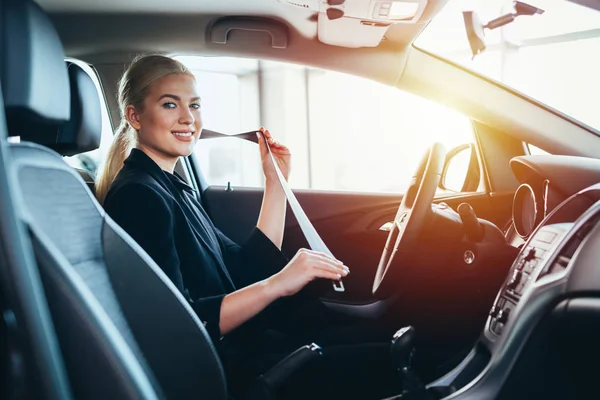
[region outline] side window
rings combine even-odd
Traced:
[[[449,151],[461,146],[469,148],[474,141],[471,123],[468,118],[449,109],[389,86],[349,75],[277,62],[236,59],[193,57],[179,57],[195,74],[202,99],[202,115],[205,128],[232,134],[256,129],[261,125],[269,129],[276,138],[291,148],[293,163],[290,186],[297,189],[340,191],[401,193],[405,190],[419,161],[429,145],[436,141],[441,142]],[[199,142],[195,154],[205,177],[210,185],[223,185],[262,187],[263,179],[258,152],[256,145],[233,139],[212,139]],[[464,181],[470,165],[466,163],[452,165],[453,180]]]
[[[219,57],[178,57],[195,75],[201,100],[203,127],[229,134],[244,132],[258,129],[261,125],[259,62],[254,60]],[[224,139],[201,140],[195,149],[195,155],[204,176],[210,185],[226,185],[229,181],[233,186],[254,187],[264,186],[259,155],[257,146],[253,143],[236,139]]]
[[[97,75],[93,68],[86,63],[79,60],[71,59],[66,60],[72,62],[82,67],[83,70],[90,75],[96,86],[100,100],[102,116],[102,132],[101,143],[99,149],[69,157],[64,157],[64,160],[71,166],[89,171],[93,174],[96,174],[98,167],[104,156],[107,153],[112,141],[113,135],[113,130],[103,90]]]

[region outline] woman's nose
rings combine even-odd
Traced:
[[[195,121],[194,115],[190,109],[186,107],[184,108],[180,108],[183,110],[180,115],[180,117],[179,121],[181,124],[190,125],[194,123]]]

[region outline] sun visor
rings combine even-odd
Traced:
[[[317,33],[319,41],[331,45],[354,48],[361,47],[374,47],[380,44],[389,27],[395,24],[413,24],[419,22],[429,0],[277,0],[280,2],[296,8],[318,12],[317,23]]]
[[[70,118],[70,92],[69,83],[62,45],[56,32],[48,17],[33,1],[23,0],[3,0],[0,4],[2,8],[0,15],[0,27],[2,31],[0,37],[0,77],[8,127],[10,136],[21,134],[16,130],[32,129],[37,126],[49,125],[66,121]]]

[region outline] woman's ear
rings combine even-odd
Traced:
[[[140,121],[140,117],[138,112],[133,105],[128,105],[125,111],[125,118],[126,118],[128,122],[134,130],[139,131],[141,127]]]

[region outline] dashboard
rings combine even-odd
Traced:
[[[574,252],[574,242],[558,257],[551,258],[557,247],[572,230],[576,221],[600,199],[600,190],[596,182],[600,182],[600,160],[577,157],[548,155],[515,157],[510,164],[514,174],[521,184],[516,191],[513,200],[513,235],[510,241],[513,245],[517,243],[521,251],[511,267],[505,283],[498,295],[490,312],[486,330],[489,339],[493,341],[500,336],[528,288],[545,276],[563,271],[567,266]],[[593,219],[588,225],[588,231],[593,223],[598,219]],[[580,232],[580,236],[588,232]]]
[[[600,278],[597,261],[600,257],[600,166],[600,160],[565,156],[524,156],[511,159],[511,167],[520,185],[513,198],[513,222],[507,236],[510,243],[521,248],[492,306],[482,334],[470,354],[452,371],[428,387],[451,385],[458,389],[448,399],[512,398],[528,393],[527,398],[568,398],[572,390],[593,385],[593,381],[579,380],[580,376],[585,376],[585,363],[575,363],[561,373],[567,376],[547,385],[549,367],[554,355],[562,352],[570,354],[584,335],[576,336],[576,343],[559,341],[551,351],[535,350],[546,348],[550,336],[560,328],[568,332],[572,330],[572,325],[552,322],[552,329],[535,329],[550,320],[554,321],[569,314],[584,327],[582,331],[591,334],[591,343],[597,343],[597,335],[590,330],[590,316],[600,319]],[[580,355],[584,359],[590,348],[587,343]]]
[[[568,156],[539,155],[515,157],[511,161],[510,166],[520,185],[516,191],[513,199],[512,216],[512,223],[505,235],[509,243],[515,247],[521,248],[539,225],[559,204],[575,193],[600,181],[600,160]]]

